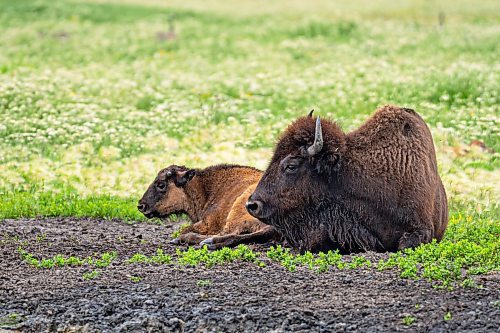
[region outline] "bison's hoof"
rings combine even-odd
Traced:
[[[180,244],[180,240],[179,238],[176,238],[172,239],[169,243],[171,244],[178,245]]]
[[[207,245],[212,245],[214,240],[212,239],[214,238],[208,238],[204,240],[199,243],[201,247],[202,246]]]

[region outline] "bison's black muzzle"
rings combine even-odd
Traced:
[[[249,213],[253,216],[258,218],[259,214],[262,210],[262,202],[258,201],[256,201],[248,200],[246,204],[246,208]]]
[[[267,218],[268,217],[268,213],[266,211],[264,202],[255,197],[255,193],[249,197],[249,198],[246,204],[246,208],[249,214],[258,219],[263,220]]]

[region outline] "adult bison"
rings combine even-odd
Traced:
[[[202,169],[189,169],[183,166],[172,165],[159,172],[156,178],[139,201],[138,208],[146,217],[167,217],[173,214],[183,213],[187,214],[194,224],[183,230],[175,243],[206,244],[212,249],[252,242],[265,242],[281,238],[274,228],[261,222],[247,213],[245,206],[248,198],[255,188],[262,175],[262,171],[249,167],[233,165],[217,165]]]
[[[435,153],[431,133],[422,119],[414,110],[392,106],[383,106],[360,128],[346,135],[336,123],[327,120],[313,119],[312,114],[298,119],[288,127],[279,140],[270,163],[256,189],[247,202],[247,210],[253,216],[274,227],[283,234],[290,245],[299,249],[317,251],[337,248],[344,253],[370,250],[377,251],[393,251],[412,247],[442,238],[448,222],[448,212],[446,194],[438,173]]]

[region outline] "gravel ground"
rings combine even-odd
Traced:
[[[500,277],[498,273],[478,277],[477,282],[483,285],[482,289],[456,289],[452,291],[436,290],[426,281],[401,280],[396,271],[378,271],[374,269],[334,270],[320,274],[301,268],[292,273],[277,264],[265,259],[267,266],[262,269],[251,263],[236,263],[210,268],[200,267],[179,267],[173,264],[159,266],[126,264],[124,259],[137,252],[152,254],[161,246],[166,253],[175,253],[175,246],[168,244],[174,226],[146,223],[128,224],[120,221],[92,219],[52,218],[44,219],[0,220],[0,331],[41,332],[181,332],[339,332],[350,331],[373,332],[489,332],[500,331]],[[17,250],[19,245],[37,257],[51,257],[56,254],[73,255],[82,257],[108,251],[117,251],[119,257],[95,279],[85,280],[82,276],[90,268],[76,267],[37,269],[22,261]],[[366,253],[367,258],[377,261],[386,254]],[[416,320],[407,327],[402,319],[411,316]],[[142,277],[140,282],[132,282],[130,276]],[[255,250],[265,250],[265,246],[256,246]],[[451,319],[443,319],[449,311]]]

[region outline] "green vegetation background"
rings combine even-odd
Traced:
[[[198,1],[160,0],[98,1],[0,0],[0,219],[36,216],[90,216],[143,221],[135,207],[137,200],[160,168],[176,163],[199,168],[217,162],[239,163],[265,168],[278,134],[294,119],[314,108],[318,114],[336,120],[347,131],[359,126],[379,105],[396,104],[416,109],[428,123],[435,139],[440,171],[450,200],[451,220],[445,246],[429,245],[428,254],[452,246],[453,258],[461,257],[463,248],[483,253],[467,262],[476,265],[490,254],[487,271],[499,266],[499,123],[500,64],[498,60],[500,28],[500,2],[493,0],[352,1],[244,0],[236,2],[217,0]]]

